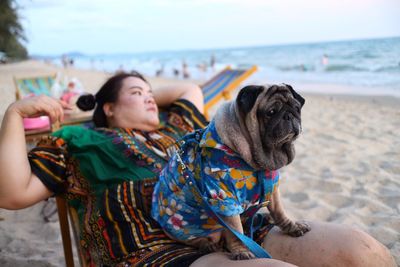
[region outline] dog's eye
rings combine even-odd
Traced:
[[[270,109],[267,113],[268,116],[272,116],[276,113],[276,109],[272,108],[274,109]]]

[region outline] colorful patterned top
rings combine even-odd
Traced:
[[[159,181],[154,188],[152,214],[153,218],[170,234],[180,240],[188,240],[201,236],[206,236],[214,232],[222,230],[222,226],[215,221],[205,210],[202,201],[193,191],[193,187],[190,183],[190,179],[186,179],[185,175],[192,175],[204,199],[209,202],[215,212],[224,216],[231,216],[236,215],[249,216],[253,214],[262,206],[266,205],[279,182],[279,173],[275,171],[256,171],[237,154],[228,147],[222,143],[213,120],[207,128],[195,132],[184,137],[180,142],[181,159],[187,167],[188,171],[183,172],[183,168],[179,162],[178,153],[174,154],[165,169],[161,172]]]
[[[117,128],[111,129],[102,128],[89,130],[78,126],[65,127],[47,139],[42,140],[29,154],[31,169],[48,188],[57,195],[63,196],[68,200],[68,204],[77,210],[81,232],[80,243],[89,266],[148,266],[154,264],[158,266],[187,266],[204,254],[193,248],[171,240],[151,217],[150,213],[152,192],[158,176],[168,159],[167,149],[185,134],[206,126],[206,121],[193,104],[181,99],[172,104],[168,111],[160,114],[162,125],[159,130],[151,132]]]

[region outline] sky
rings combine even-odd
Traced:
[[[79,52],[91,55],[105,53],[110,54],[173,50],[228,48],[235,47],[316,42],[400,36],[400,0],[394,0],[17,0],[19,11],[28,41],[26,45],[30,55],[58,55],[69,52]]]

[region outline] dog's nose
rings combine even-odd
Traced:
[[[295,126],[294,124],[294,132],[297,137],[300,133],[301,133],[302,129],[300,124],[296,124]]]
[[[293,119],[293,114],[290,112],[286,112],[284,116],[284,120],[289,120]]]

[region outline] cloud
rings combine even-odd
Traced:
[[[64,52],[72,49],[84,52],[130,52],[152,50],[205,48],[250,45],[302,42],[379,36],[400,34],[399,0],[351,0],[347,1],[327,0],[323,1],[309,0],[184,0],[149,0],[145,1],[133,0],[65,0],[61,1],[39,0],[19,0],[18,3],[22,6],[23,24],[28,36],[28,50],[36,53],[43,51]]]
[[[17,0],[17,3],[21,6],[28,9],[47,8],[57,7],[61,7],[63,6],[63,2],[62,1],[44,0]]]

